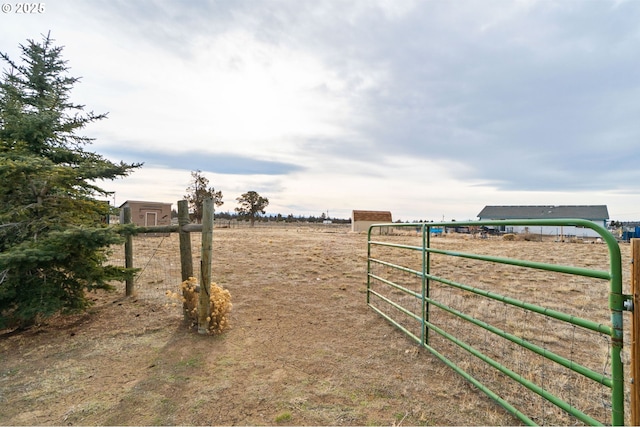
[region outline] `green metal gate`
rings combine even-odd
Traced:
[[[618,242],[606,229],[590,221],[577,219],[561,219],[391,224],[375,224],[368,231],[367,302],[370,307],[525,423],[532,425],[545,422],[545,417],[528,415],[531,404],[527,399],[514,404],[509,397],[502,397],[506,383],[515,390],[510,394],[518,397],[526,392],[542,402],[543,413],[561,412],[589,425],[611,424],[622,425],[625,421],[623,366],[621,355],[623,344],[623,311],[633,309],[630,296],[622,293],[621,255]],[[582,227],[595,230],[606,247],[609,269],[605,270],[573,265],[483,253],[460,252],[434,243],[446,243],[454,247],[454,240],[434,235],[447,227],[483,227],[532,226]],[[567,310],[561,310],[565,292],[585,300],[580,290],[598,293],[600,288],[604,288],[603,301],[606,317],[604,321],[589,319],[591,301]],[[491,286],[492,273],[482,270],[477,263],[489,264],[499,279],[507,293],[533,289],[530,294],[534,300],[553,294],[548,304],[498,293]],[[555,284],[570,284],[576,288],[551,287],[543,280],[535,279],[537,274],[556,275]],[[605,355],[597,355],[598,344],[605,340]],[[575,398],[576,393],[584,389],[589,398]],[[473,364],[487,365],[494,369],[475,368]],[[478,278],[472,278],[475,270],[485,272]],[[603,412],[608,412],[611,420],[603,421]],[[491,249],[491,238],[482,246]],[[509,277],[522,277],[509,284]],[[462,283],[470,277],[473,283]],[[581,356],[590,361],[582,363]]]

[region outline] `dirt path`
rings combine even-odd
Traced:
[[[123,298],[121,288],[114,294],[95,294],[96,305],[87,315],[51,319],[48,324],[21,334],[0,336],[0,424],[7,425],[176,425],[432,425],[483,425],[519,424],[516,420],[387,323],[365,305],[366,237],[346,232],[323,233],[306,229],[288,230],[255,229],[251,230],[215,230],[214,280],[231,291],[234,304],[229,331],[220,336],[199,336],[182,323],[180,309],[139,298]]]

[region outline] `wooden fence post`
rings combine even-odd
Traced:
[[[193,275],[193,266],[190,233],[182,228],[190,223],[188,207],[188,200],[181,200],[177,202],[178,208],[179,240],[179,244],[181,268],[181,279],[183,282],[194,276]],[[183,296],[185,300],[183,303],[183,314],[185,322],[189,320],[189,309],[186,302],[187,293],[186,288],[183,292]]]
[[[188,200],[181,200],[177,202],[178,206],[179,241],[180,245],[181,273],[182,282],[188,279],[193,276],[193,266],[190,233],[184,230],[182,227],[190,223],[188,208]]]
[[[212,281],[212,247],[214,219],[214,208],[213,199],[209,197],[203,201],[202,236],[201,276],[199,298],[198,321],[198,331],[201,335],[207,333],[210,322],[211,311],[210,306],[210,285]]]
[[[131,234],[127,234],[125,238],[125,268],[133,268],[133,240]],[[134,285],[134,280],[132,277],[126,279],[125,286],[125,295],[129,296],[133,295]],[[125,225],[131,223],[131,212],[130,207],[123,207],[123,221]]]
[[[631,388],[630,404],[631,414],[631,425],[640,426],[640,361],[637,360],[640,355],[640,239],[631,239],[632,259],[631,284],[631,293],[634,308],[632,313],[631,330],[631,346],[630,350],[631,362],[631,371],[630,375],[632,379]]]

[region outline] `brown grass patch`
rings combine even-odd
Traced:
[[[349,233],[346,227],[296,228],[215,229],[214,238],[213,280],[231,292],[234,302],[227,331],[217,336],[200,336],[183,323],[181,304],[167,307],[166,291],[176,292],[181,281],[177,236],[135,238],[136,266],[145,269],[136,281],[136,297],[124,299],[124,285],[114,294],[94,294],[95,305],[87,315],[53,318],[48,324],[21,334],[0,337],[0,425],[118,424],[163,425],[173,424],[318,425],[511,425],[519,422],[504,410],[369,309],[365,301],[366,265],[366,235]],[[559,281],[550,291],[546,277],[518,278],[510,269],[488,272],[481,283],[487,285],[504,276],[516,284],[505,291],[514,296],[533,294],[558,300],[557,305],[566,305],[563,296],[576,294],[581,300],[575,312],[592,311],[603,292],[579,282]],[[495,241],[486,248],[492,253],[507,253],[522,245],[533,256],[554,257],[541,242]],[[599,262],[596,245],[565,245],[568,250],[585,248],[574,257]],[[466,250],[481,244],[476,240],[451,239],[441,238],[441,244]],[[528,337],[534,333],[523,320],[504,325]],[[500,307],[478,306],[484,315],[505,319]],[[462,267],[451,272],[461,277],[472,274],[475,268]],[[540,338],[549,346],[556,343],[554,334]],[[453,301],[469,299],[453,292],[449,297]],[[199,250],[194,249],[194,265],[199,265]],[[195,248],[199,243],[199,235],[191,236]],[[587,345],[576,340],[576,349]]]

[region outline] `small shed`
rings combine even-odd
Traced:
[[[146,201],[134,201],[128,200],[120,206],[120,223],[124,222],[123,207],[129,207],[131,212],[131,222],[139,226],[158,226],[171,225],[171,204],[167,203]]]
[[[540,206],[485,206],[483,210],[478,214],[479,220],[535,219],[582,219],[589,220],[606,228],[609,217],[608,210],[606,205],[544,205]],[[511,227],[507,226],[503,231],[517,233],[532,233],[544,235],[571,236],[580,238],[589,237],[596,237],[600,236],[596,232],[589,228],[570,226],[563,227],[559,226],[546,226],[542,227],[538,226],[533,227],[515,226]]]
[[[370,226],[374,224],[387,223],[392,223],[392,215],[390,211],[355,210],[353,210],[351,220],[353,232],[367,232]]]

